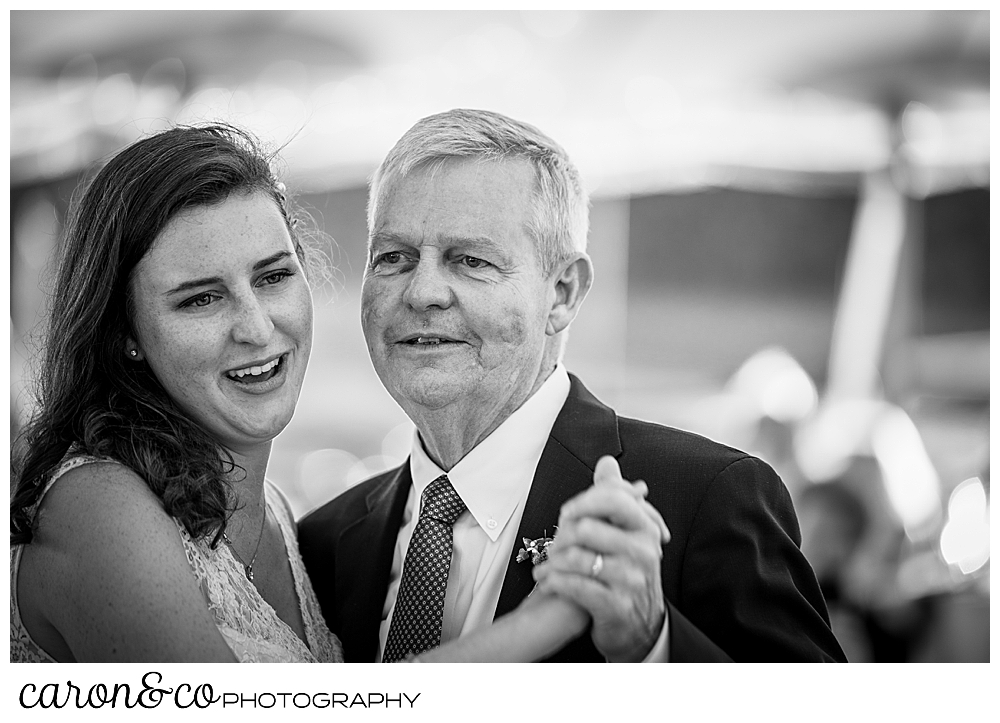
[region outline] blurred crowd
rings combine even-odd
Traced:
[[[909,459],[908,481],[930,476],[924,509],[913,510],[913,484],[908,497],[894,499],[889,480],[894,474],[893,453],[882,440],[892,437],[885,428],[913,423],[902,410],[882,402],[874,421],[836,413],[837,403],[821,401],[790,357],[774,349],[755,355],[731,381],[727,390],[736,399],[756,398],[758,410],[762,393],[786,398],[784,409],[774,405],[771,412],[752,416],[742,432],[730,430],[733,439],[769,461],[780,473],[793,496],[802,535],[802,550],[814,568],[829,609],[832,627],[850,662],[990,662],[989,463],[979,473],[949,488],[932,469],[919,434],[903,438],[895,456]],[[839,447],[838,434],[851,427],[860,432],[854,447]],[[746,373],[751,368],[771,365],[771,378],[784,378],[784,384],[767,384],[768,374]],[[806,401],[787,405],[795,385]],[[823,420],[836,416],[836,426]],[[745,386],[751,377],[755,386]]]

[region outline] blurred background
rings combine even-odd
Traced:
[[[405,460],[412,429],[370,367],[359,324],[360,281],[364,265],[366,181],[390,146],[418,118],[453,107],[489,108],[532,123],[560,142],[577,162],[593,199],[590,250],[598,272],[595,286],[573,328],[565,364],[620,413],[685,428],[760,455],[779,471],[793,495],[803,531],[803,547],[823,585],[836,631],[851,661],[989,661],[989,12],[925,11],[552,11],[10,11],[11,435],[31,413],[31,361],[46,305],[50,266],[70,201],[81,180],[124,144],[169,125],[222,119],[242,125],[282,152],[285,183],[327,236],[338,274],[318,290],[315,351],[295,419],[276,442],[269,472],[302,514],[360,480]]]

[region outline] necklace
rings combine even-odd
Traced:
[[[244,567],[244,571],[246,578],[253,583],[254,577],[253,566],[258,553],[261,540],[267,517],[267,508],[265,503],[264,513],[262,520],[257,542],[253,555],[249,563],[245,563],[243,559],[235,549],[231,540],[225,532],[223,532],[223,540],[229,546],[230,550]]]

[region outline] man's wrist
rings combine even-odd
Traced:
[[[611,657],[604,652],[605,662],[636,663],[668,662],[669,654],[669,618],[665,608],[659,624],[656,629],[656,636],[652,643],[640,648],[633,647],[620,657]]]
[[[660,631],[656,641],[650,651],[642,661],[644,663],[662,663],[669,662],[669,616],[665,605]]]

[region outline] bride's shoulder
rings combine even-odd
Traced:
[[[205,594],[191,566],[179,527],[141,476],[124,465],[108,460],[96,460],[62,471],[41,502],[34,538],[22,551],[18,593],[20,606],[28,615],[27,629],[34,635],[29,622],[34,619],[36,631],[48,625],[65,637],[78,660],[108,661],[139,660],[232,659],[205,599]]]
[[[138,473],[113,459],[79,456],[63,462],[53,474],[39,503],[36,515],[36,539],[43,544],[61,539],[78,544],[94,538],[100,539],[110,534],[123,541],[144,528],[172,525],[172,521],[163,509],[160,501]]]

